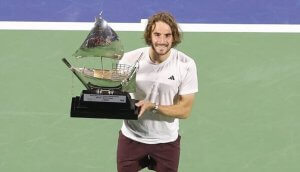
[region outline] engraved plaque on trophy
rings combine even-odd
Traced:
[[[132,66],[117,63],[122,58],[124,51],[118,36],[114,31],[102,17],[98,16],[96,19],[94,26],[80,48],[74,53],[72,58],[79,59],[83,64],[78,63],[78,66],[74,66],[65,58],[61,59],[80,81],[86,89],[82,91],[81,95],[72,98],[70,117],[95,118],[122,119],[137,119],[139,109],[135,105],[135,100],[131,98],[130,93],[135,92],[136,84],[135,80],[138,61]],[[84,66],[84,60],[94,59],[93,64],[94,67]],[[103,64],[107,59],[113,62],[108,66]]]

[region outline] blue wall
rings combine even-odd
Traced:
[[[177,18],[178,22],[185,23],[214,23],[237,24],[300,24],[300,0],[0,0],[0,21],[61,21],[84,22],[92,22],[95,16],[102,10],[104,18],[111,22],[140,22],[140,19],[146,18],[155,12],[160,11],[170,11]]]

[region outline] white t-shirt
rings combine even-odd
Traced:
[[[174,105],[178,99],[178,95],[182,95],[194,93],[198,91],[197,71],[194,60],[183,53],[172,48],[170,55],[166,60],[159,64],[155,64],[150,60],[149,53],[150,46],[125,53],[119,63],[121,64],[134,65],[142,53],[143,54],[138,64],[138,68],[136,78],[136,84],[137,88],[135,93],[133,93],[132,97],[137,100],[147,100],[159,105]],[[171,142],[176,140],[178,136],[179,124],[179,119],[163,115],[158,112],[147,111],[137,120],[124,120],[121,130],[124,135],[129,138],[136,141],[148,144],[154,144]]]

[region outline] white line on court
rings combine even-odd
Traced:
[[[290,33],[300,33],[300,25],[276,24],[203,24],[183,23],[179,23],[179,26],[183,32],[267,32]],[[68,30],[89,31],[93,26],[94,22],[35,22],[13,21],[0,21],[0,30]],[[142,18],[141,23],[108,23],[115,31],[144,31],[147,21],[147,20]]]

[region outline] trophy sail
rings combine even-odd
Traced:
[[[109,26],[105,20],[100,17],[96,17],[94,26],[85,40],[80,47],[73,55],[74,56],[78,58],[87,57],[104,57],[113,59],[120,60],[123,55],[124,51],[123,47],[119,38],[115,31]]]
[[[139,59],[141,58],[142,54],[133,66],[128,65],[118,64],[117,61],[121,59],[124,53],[123,45],[121,43],[117,34],[108,24],[105,20],[100,17],[97,17],[94,26],[78,50],[73,55],[74,58],[82,62],[90,60],[95,57],[100,59],[93,62],[93,65],[99,63],[98,67],[93,67],[81,65],[74,66],[70,64],[66,58],[61,59],[86,88],[86,90],[83,90],[81,96],[72,97],[71,112],[71,117],[96,118],[125,119],[137,119],[139,109],[135,105],[136,100],[132,99],[129,93],[135,92],[136,86],[135,80],[136,78],[136,73]],[[109,59],[114,62],[110,67],[106,66],[103,66],[103,59]]]

